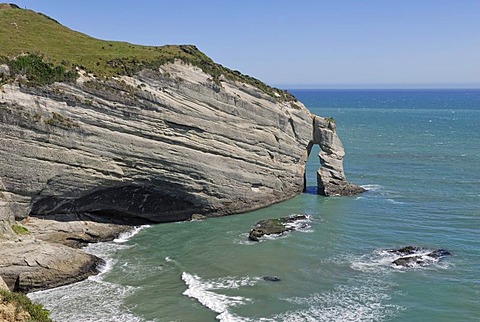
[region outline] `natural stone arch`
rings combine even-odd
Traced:
[[[333,119],[320,117],[315,115],[313,118],[313,133],[312,138],[307,147],[307,154],[310,154],[313,145],[318,144],[320,147],[319,157],[320,161],[320,167],[317,172],[317,194],[328,196],[341,195],[353,195],[365,191],[365,189],[356,185],[347,182],[343,168],[343,160],[345,153],[343,145],[336,133],[336,125]]]

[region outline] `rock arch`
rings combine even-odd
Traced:
[[[318,144],[320,147],[319,157],[320,161],[320,167],[317,172],[317,193],[321,195],[330,196],[334,196],[338,195],[347,196],[357,194],[365,191],[365,189],[356,185],[349,183],[346,179],[343,168],[343,160],[345,153],[343,145],[336,133],[336,125],[333,119],[316,116],[313,117],[313,132],[312,139],[306,148],[309,155],[314,144]]]

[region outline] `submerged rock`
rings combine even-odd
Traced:
[[[281,281],[281,279],[275,276],[264,276],[262,279],[265,281],[273,282],[277,282]]]
[[[267,219],[259,221],[251,231],[250,230],[249,239],[253,241],[259,241],[259,239],[265,235],[279,235],[289,231],[301,228],[304,228],[308,225],[305,223],[299,226],[295,226],[290,224],[309,219],[306,215],[293,215],[295,216],[286,217],[275,219]]]
[[[428,254],[428,256],[432,257],[433,258],[439,258],[447,256],[452,254],[450,252],[444,249],[438,249]]]

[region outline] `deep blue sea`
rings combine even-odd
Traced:
[[[125,235],[113,242],[91,245],[87,250],[108,260],[103,273],[80,283],[47,291],[30,294],[31,298],[45,304],[56,321],[383,321],[480,321],[480,90],[291,90],[314,114],[334,118],[346,151],[345,170],[348,179],[369,189],[363,194],[351,197],[326,197],[305,193],[288,201],[246,214],[201,221],[164,224],[139,229],[130,236]],[[294,214],[309,214],[308,228],[256,243],[247,241],[248,230],[260,219],[288,216]],[[396,258],[384,250],[409,245],[419,246],[428,251],[441,248],[450,251],[452,255],[426,265],[399,269],[390,263]],[[315,190],[318,158],[314,149],[307,164],[308,192]],[[282,280],[278,282],[263,281],[263,276],[276,276]]]

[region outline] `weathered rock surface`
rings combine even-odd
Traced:
[[[320,162],[320,167],[317,173],[317,180],[318,194],[329,196],[348,196],[360,193],[365,191],[365,189],[350,183],[346,179],[343,168],[343,160],[345,153],[343,145],[336,132],[336,125],[332,119],[314,116],[314,131],[312,144],[319,144],[321,149],[319,154]]]
[[[0,290],[9,290],[8,287],[1,276],[0,277]]]
[[[63,221],[42,219],[30,217],[22,222],[22,226],[28,229],[28,234],[13,237],[8,240],[0,241],[0,275],[6,282],[10,290],[25,292],[39,290],[64,285],[81,280],[98,272],[98,267],[103,261],[95,256],[86,254],[81,249],[72,249],[85,246],[90,243],[95,242],[113,240],[121,233],[131,229],[131,227],[112,223],[102,223],[90,215],[77,215],[72,214],[60,216]]]
[[[123,77],[115,81],[90,81],[83,76],[76,85],[59,83],[40,89],[4,85],[0,97],[0,170],[0,175],[3,185],[1,216],[8,212],[14,213],[18,220],[30,214],[44,217],[60,213],[89,213],[142,222],[163,222],[189,219],[192,214],[215,216],[245,211],[265,206],[292,197],[303,190],[303,178],[307,147],[312,135],[312,115],[299,103],[279,102],[252,86],[224,80],[221,88],[209,79],[209,75],[190,65],[176,63],[165,66],[161,72],[144,71],[133,77]]]
[[[26,292],[60,286],[82,280],[91,275],[96,274],[98,265],[102,263],[102,260],[92,255],[84,253],[83,251],[57,244],[49,243],[26,237],[20,241],[5,241],[0,244],[1,255],[0,258],[0,274],[11,291]]]
[[[326,154],[321,154],[322,166],[326,168],[320,176],[324,195],[351,194],[356,188],[345,181],[342,164],[344,150],[333,126],[326,119],[314,116],[299,102],[281,101],[250,85],[221,78],[221,85],[198,68],[176,61],[155,71],[145,70],[134,76],[100,80],[84,73],[75,84],[57,83],[42,87],[27,87],[13,81],[0,87],[0,239],[0,273],[10,288],[25,291],[57,286],[79,280],[95,272],[99,259],[64,246],[79,247],[88,243],[110,239],[127,227],[115,225],[177,221],[225,215],[248,211],[290,198],[303,191],[305,164],[311,146],[318,143]],[[30,216],[24,224],[33,233],[20,239],[10,229],[16,220],[24,220]]]
[[[120,234],[132,230],[131,226],[112,223],[105,223],[103,218],[94,215],[86,214],[66,214],[55,216],[49,219],[42,219],[33,217],[29,217],[23,221],[23,226],[25,226],[36,239],[48,242],[65,245],[74,248],[79,248],[84,247],[91,243],[110,241],[114,239]]]
[[[223,79],[220,87],[198,68],[178,62],[164,66],[160,71],[142,71],[135,76],[101,81],[82,76],[75,85],[58,83],[43,88],[21,87],[11,84],[4,85],[0,94],[0,220],[5,220],[13,214],[18,221],[30,214],[44,217],[61,213],[92,213],[124,220],[129,223],[158,222],[185,220],[196,214],[215,216],[248,211],[290,198],[302,191],[307,148],[313,144],[321,144],[323,195],[350,194],[356,189],[346,183],[341,161],[345,153],[333,125],[321,117],[313,117],[300,102],[280,102],[252,86]]]
[[[293,215],[295,216],[286,217],[275,219],[267,219],[259,221],[255,226],[249,233],[249,239],[253,241],[259,241],[260,238],[266,235],[279,235],[292,230],[303,228],[307,227],[307,223],[302,221],[308,220],[308,217],[305,215]],[[299,225],[291,225],[298,222],[303,222]]]
[[[0,79],[5,78],[9,76],[10,76],[10,70],[8,66],[9,65],[4,64],[0,64]]]

